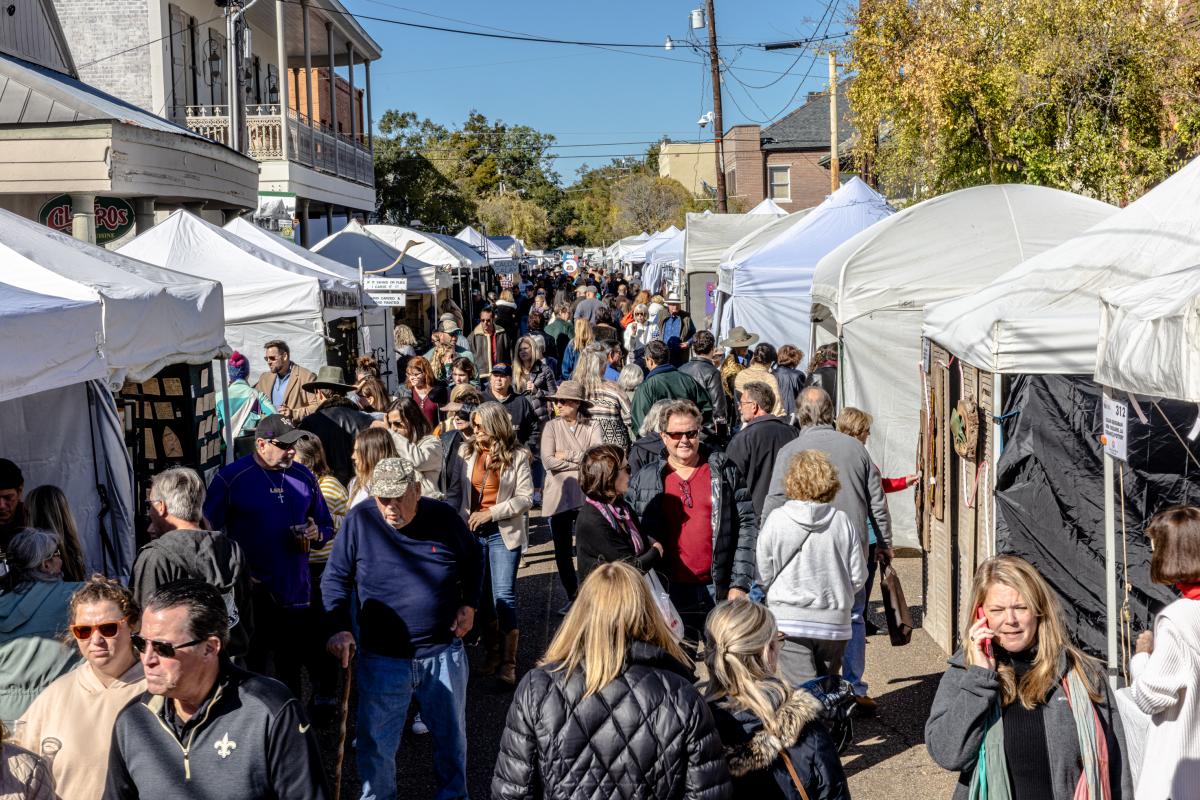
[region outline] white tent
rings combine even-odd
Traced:
[[[883,220],[845,242],[819,261],[812,279],[813,322],[829,331],[828,340],[840,341],[839,403],[867,410],[875,417],[868,449],[886,476],[913,474],[919,429],[915,411],[921,407],[921,328],[925,304],[964,295],[1026,259],[1084,231],[1117,211],[1110,205],[1059,190],[1026,185],[994,185],[966,189],[931,198]],[[918,547],[913,504],[907,494],[891,501],[893,535],[898,545]]]
[[[368,225],[364,227],[368,232],[416,259],[433,265],[474,270],[486,267],[488,261],[476,249],[462,240],[451,236],[392,225]]]
[[[855,176],[800,220],[748,255],[719,265],[718,308],[713,331],[719,341],[737,324],[761,336],[761,340],[777,345],[792,343],[802,347],[809,341],[810,298],[812,278],[817,262],[843,242],[893,213],[884,198]]]
[[[358,315],[360,303],[362,310],[362,325],[360,332],[361,352],[368,354],[375,348],[383,348],[385,363],[393,349],[393,334],[386,308],[378,306],[366,293],[359,291],[359,277],[357,269],[304,248],[241,217],[237,217],[226,225],[225,229],[261,249],[271,253],[315,274],[336,276],[354,285],[356,293],[354,298],[339,298],[337,302],[326,294],[325,313],[326,319]]]
[[[656,249],[677,234],[680,230],[673,225],[653,235],[624,254],[622,260],[632,263],[644,263],[648,261]]]
[[[655,292],[664,279],[670,281],[675,286],[682,276],[682,266],[685,236],[684,231],[676,229],[674,233],[660,241],[650,252],[642,271],[641,286]]]
[[[408,282],[406,293],[411,294],[435,295],[438,289],[448,287],[450,283],[449,275],[435,266],[406,254],[370,232],[357,221],[353,221],[340,231],[316,244],[312,249],[321,255],[357,269],[361,266],[365,273],[392,278],[406,278]],[[377,271],[390,266],[386,273]]]
[[[111,371],[101,351],[104,323],[102,302],[94,292],[81,285],[62,280],[61,293],[37,293],[0,282],[0,340],[6,344],[6,357],[0,361],[0,440],[4,456],[20,466],[28,489],[49,483],[63,489],[71,505],[89,569],[128,579],[135,551],[133,535],[133,477],[114,400],[106,385]],[[103,486],[109,503],[103,505],[97,486]],[[7,258],[6,278],[14,259]]]
[[[511,255],[490,239],[471,226],[467,226],[458,233],[455,238],[465,242],[482,254],[493,267],[505,267],[511,263],[515,263]]]
[[[180,210],[118,250],[122,254],[187,274],[221,282],[224,295],[225,337],[230,347],[248,355],[252,382],[262,370],[261,353],[266,342],[278,338],[289,343],[293,362],[314,370],[327,363],[324,330],[326,298],[357,296],[357,286],[333,275],[320,277],[294,263],[257,247],[243,239],[188,212]]]
[[[127,379],[139,381],[152,376],[164,366],[175,363],[205,363],[225,350],[220,284],[165,270],[75,239],[6,211],[0,211],[0,257],[4,264],[4,281],[32,292],[58,294],[67,285],[83,288],[83,293],[102,302],[104,319],[102,348],[109,368],[108,384],[115,389]]]
[[[712,214],[707,211],[701,214],[693,213],[686,214],[685,237],[685,269],[687,273],[704,272],[716,273],[723,256],[729,247],[748,234],[770,222],[770,215],[758,214]]]
[[[1101,292],[1172,272],[1200,263],[1200,160],[1195,160],[1135,202],[1083,233],[1029,259],[972,294],[928,307],[923,333],[972,365],[997,373],[1058,374],[1094,374],[1096,361]]]
[[[1200,267],[1193,266],[1182,271],[1170,273],[1118,289],[1105,290],[1101,294],[1099,340],[1094,377],[1098,383],[1127,392],[1200,403]]]
[[[760,215],[783,216],[789,213],[770,198],[766,198],[747,213],[753,215]]]

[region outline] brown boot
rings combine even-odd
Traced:
[[[485,657],[483,663],[477,671],[478,675],[493,675],[502,662],[501,642],[498,624],[497,620],[491,620],[481,633],[482,644],[485,649]]]
[[[497,675],[499,680],[509,685],[516,685],[516,665],[519,635],[519,630],[513,630],[505,634],[503,661],[499,668]]]

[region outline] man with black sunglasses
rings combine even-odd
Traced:
[[[659,430],[663,446],[661,455],[643,466],[632,478],[625,498],[641,522],[641,529],[653,532],[665,550],[658,568],[685,626],[685,637],[695,642],[702,633],[706,615],[720,600],[745,597],[754,581],[757,521],[752,498],[736,465],[725,454],[700,442],[702,412],[689,400],[671,400],[662,407]]]
[[[229,634],[227,606],[216,589],[203,581],[184,580],[162,586],[150,596],[143,613],[140,632],[130,637],[145,671],[148,692],[119,712],[113,731],[103,800],[121,800],[151,797],[168,800],[202,797],[323,800],[329,796],[316,738],[295,697],[279,682],[236,668],[225,654]]]

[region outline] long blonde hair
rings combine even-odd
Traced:
[[[567,675],[582,670],[585,687],[584,698],[597,693],[619,676],[625,667],[628,649],[632,642],[640,641],[657,646],[684,665],[689,667],[691,662],[670,634],[639,572],[633,566],[620,562],[610,562],[597,566],[584,582],[575,600],[550,644],[541,663]]]
[[[518,443],[511,417],[503,404],[495,401],[489,401],[480,405],[471,415],[471,424],[478,425],[489,438],[487,469],[510,468],[518,451],[523,449]],[[464,459],[484,450],[478,443],[477,437],[473,436],[464,442],[461,452]]]
[[[722,701],[733,710],[747,710],[756,716],[771,735],[779,735],[775,712],[790,696],[793,690],[769,667],[765,655],[776,639],[777,629],[774,617],[764,606],[744,598],[721,602],[708,616],[705,628],[705,662],[709,676],[701,687],[707,701]]]
[[[370,427],[362,430],[357,434],[354,442],[355,466],[355,475],[350,487],[352,495],[360,489],[369,490],[370,481],[376,465],[385,458],[393,458],[399,455],[391,433],[383,428]]]
[[[1104,700],[1095,685],[1093,677],[1099,671],[1096,663],[1071,642],[1062,619],[1062,611],[1058,600],[1044,579],[1033,566],[1021,558],[1010,555],[998,555],[985,560],[977,569],[971,591],[971,609],[977,609],[984,605],[988,590],[995,584],[1007,586],[1017,592],[1037,618],[1038,624],[1035,643],[1037,650],[1031,669],[1018,682],[1012,666],[1001,662],[997,663],[1003,707],[1019,700],[1024,708],[1031,709],[1043,702],[1060,679],[1059,662],[1065,655],[1068,669],[1075,669],[1095,703]],[[972,613],[963,634],[963,641],[970,641],[970,629],[976,621]],[[968,664],[971,650],[966,648]]]
[[[577,352],[581,352],[589,344],[594,340],[594,334],[592,326],[588,319],[582,317],[575,320],[574,325],[574,329],[572,342],[574,347]]]
[[[513,362],[513,380],[514,392],[523,393],[525,388],[525,384],[531,375],[533,367],[544,359],[544,346],[543,339],[539,336],[527,336],[519,337],[516,343]],[[527,344],[530,352],[530,362],[528,367],[523,364],[519,355],[522,344]]]

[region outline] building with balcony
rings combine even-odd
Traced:
[[[230,48],[231,31],[224,2],[219,6],[211,0],[127,0],[118,5],[103,0],[42,0],[53,5],[82,80],[149,112],[174,122],[207,139],[249,156],[258,163],[257,215],[292,215],[299,220],[299,240],[306,245],[355,216],[364,216],[375,208],[370,77],[370,63],[381,58],[381,49],[338,0],[245,0],[244,11],[245,32],[239,47]],[[229,72],[235,59],[241,82]],[[207,217],[225,216],[206,206]]]

